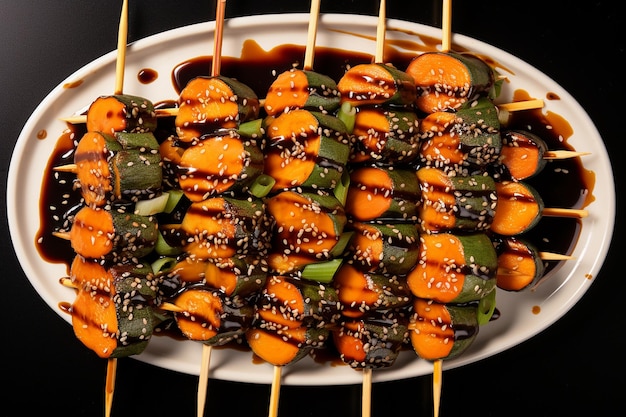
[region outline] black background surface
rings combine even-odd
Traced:
[[[24,274],[12,247],[6,221],[6,181],[11,154],[20,131],[34,109],[54,87],[79,68],[115,48],[121,2],[69,0],[40,1],[30,0],[0,0],[0,80],[1,102],[0,174],[2,179],[0,260],[3,318],[0,375],[4,383],[0,396],[0,410],[3,415],[103,416],[103,390],[106,361],[99,359],[75,339],[71,327],[37,295]],[[606,262],[588,292],[561,320],[521,345],[479,362],[445,372],[441,416],[542,416],[601,415],[622,406],[625,364],[622,339],[624,331],[623,298],[626,291],[624,271],[619,264],[617,248],[624,223],[618,216],[613,242]],[[609,1],[481,1],[456,1],[453,7],[452,31],[487,42],[521,58],[558,82],[586,109],[603,137],[614,167],[620,168],[624,137],[622,108],[624,98],[623,69],[618,63],[624,56],[623,20]],[[161,369],[129,358],[119,368],[112,416],[195,416],[197,377]],[[130,0],[129,42],[176,27],[215,19],[215,1]],[[282,386],[279,415],[283,416],[360,416],[361,386],[304,387]],[[415,417],[431,415],[430,376],[373,385],[372,416],[406,415]],[[208,416],[267,416],[270,386],[209,380]],[[440,1],[388,1],[387,17],[440,26]],[[309,12],[309,1],[252,1],[229,0],[225,17],[264,13]],[[377,15],[378,1],[325,0],[321,6],[322,13],[338,12]],[[615,170],[619,209],[622,173]]]

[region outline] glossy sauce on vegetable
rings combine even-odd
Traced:
[[[59,137],[55,150],[50,157],[41,190],[40,211],[40,228],[37,238],[37,247],[42,257],[49,262],[69,264],[75,255],[68,242],[50,235],[55,231],[68,231],[71,225],[68,221],[80,207],[80,193],[74,189],[75,174],[53,171],[53,167],[73,163],[75,145],[84,132],[84,125],[68,125],[68,130]],[[253,41],[247,40],[240,58],[222,57],[220,74],[236,79],[252,88],[259,97],[264,97],[275,76],[295,66],[301,67],[304,51],[304,46],[283,45],[268,51],[263,50]],[[594,174],[583,167],[579,158],[551,160],[538,176],[527,181],[536,188],[544,200],[546,207],[583,208],[593,201]],[[533,242],[540,251],[568,254],[575,248],[582,224],[578,219],[558,217],[544,217],[534,228],[525,234],[525,238]],[[516,128],[530,130],[543,138],[551,150],[563,149],[574,150],[566,142],[573,132],[567,121],[552,114],[544,115],[540,109],[515,112],[507,128]],[[327,75],[337,81],[341,78],[348,67],[372,61],[372,55],[348,52],[329,48],[317,48],[314,71]],[[211,71],[211,58],[193,58],[180,64],[172,63],[172,82],[176,91],[180,92],[189,80],[199,75],[209,75]],[[415,55],[411,53],[399,53],[390,48],[386,58],[402,71]],[[160,118],[157,134],[158,140],[163,140],[167,134],[172,132],[172,118]],[[154,103],[158,106],[172,107],[175,99],[167,103]],[[545,272],[559,266],[558,262],[550,262]],[[560,99],[551,93],[546,92],[547,100]],[[524,100],[523,92],[518,92],[515,99]],[[149,69],[143,69],[143,73],[150,73]]]

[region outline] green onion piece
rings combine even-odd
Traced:
[[[333,190],[334,195],[344,207],[346,202],[349,188],[350,180],[350,176],[348,170],[344,170],[340,181]]]
[[[159,258],[151,264],[152,271],[156,274],[163,272],[169,271],[176,263],[176,259],[171,257],[162,257]]]
[[[259,198],[265,197],[271,190],[275,183],[275,179],[267,174],[262,174],[257,177],[250,187],[250,193]]]
[[[481,325],[485,324],[489,322],[495,310],[496,306],[496,289],[493,289],[489,294],[480,299],[477,310],[477,314],[478,324]]]
[[[135,203],[135,208],[134,213],[140,215],[144,216],[148,216],[163,212],[166,206],[167,202],[169,198],[169,193],[163,192],[162,194],[154,198],[149,199],[145,200],[140,200]]]
[[[348,102],[343,102],[337,114],[337,118],[338,118],[346,125],[348,133],[352,133],[354,128],[356,116],[356,107],[351,106]]]
[[[182,190],[177,189],[173,189],[168,191],[169,197],[167,201],[167,203],[163,211],[168,214],[172,212],[184,194]]]
[[[305,279],[320,282],[327,283],[331,281],[342,262],[344,260],[339,258],[328,261],[310,264],[306,265],[301,272],[301,277]]]
[[[159,231],[154,249],[157,254],[164,256],[174,256],[182,253],[182,248],[173,246],[166,242],[160,231]]]
[[[330,252],[331,256],[335,258],[341,257],[347,245],[351,239],[355,232],[349,231],[351,232],[346,232],[342,233],[338,241],[335,245]]]
[[[241,136],[253,138],[261,137],[263,134],[262,123],[262,119],[255,119],[257,120],[252,120],[240,124],[237,131]]]

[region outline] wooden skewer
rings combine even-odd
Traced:
[[[115,383],[116,378],[117,362],[117,358],[109,358],[107,361],[106,384],[105,385],[105,416],[109,417],[111,413]]]
[[[155,109],[156,117],[175,117],[178,113],[179,108],[162,108],[160,109]],[[74,115],[67,117],[62,118],[59,120],[72,124],[84,124],[87,120],[86,115]]]
[[[123,90],[125,62],[127,42],[128,22],[128,0],[124,0],[123,3],[118,32],[117,56],[116,61],[116,71],[115,88],[114,90],[115,94],[122,94]]]
[[[544,208],[542,212],[542,216],[558,217],[579,218],[584,218],[588,216],[588,211],[584,209],[578,209],[556,208]]]
[[[569,255],[565,255],[556,253],[548,252],[539,252],[540,259],[548,261],[552,261],[571,260],[576,258],[574,257]]]
[[[277,417],[278,411],[280,393],[282,370],[282,366],[275,365],[274,368],[273,380],[272,381],[270,397],[269,410],[268,417]]]
[[[499,111],[506,111],[510,112],[515,111],[528,110],[540,108],[544,108],[544,101],[540,99],[533,99],[527,100],[522,101],[499,104],[496,105]]]
[[[212,68],[211,75],[216,76],[220,74],[221,68],[221,62],[225,14],[226,0],[218,0],[216,6],[216,15],[214,41],[214,48],[212,62]],[[212,352],[212,346],[203,342],[202,347],[202,354],[201,365],[198,384],[197,399],[197,417],[202,417],[204,413],[207,391],[211,356]]]
[[[206,401],[206,394],[208,386],[208,381],[210,365],[210,361],[212,350],[212,346],[207,344],[203,344],[201,365],[198,386],[197,409],[197,417],[203,417]]]
[[[128,23],[128,0],[123,0],[119,26],[118,31],[117,56],[116,61],[115,94],[122,94],[123,90],[125,63],[127,41]],[[105,417],[110,417],[112,407],[115,383],[117,364],[117,358],[109,358],[107,364],[107,371],[105,391]]]
[[[543,107],[543,101],[538,99],[533,99],[531,100],[500,104],[495,105],[499,111],[506,112],[525,110],[534,109]],[[164,117],[175,117],[178,113],[179,109],[176,107],[171,108],[163,108],[155,109],[156,116],[157,118]],[[72,124],[82,124],[86,123],[86,115],[75,115],[61,118],[59,120]],[[313,57],[305,57],[304,69],[312,69],[312,63],[308,62]],[[262,105],[265,99],[260,99],[260,104]]]
[[[212,75],[215,76],[219,75],[221,68],[222,42],[223,44],[223,28],[225,17],[225,12],[226,0],[218,0],[216,7],[216,23],[214,39],[214,49],[212,61]]]
[[[443,360],[439,359],[433,362],[433,405],[434,417],[438,417],[439,413],[441,399],[442,387],[442,370]]]
[[[552,151],[548,151],[544,153],[543,158],[546,159],[564,159],[576,157],[581,156],[590,155],[590,152],[566,151],[568,150],[556,150]]]
[[[451,39],[452,35],[451,26],[451,6],[452,0],[443,0],[442,17],[442,52],[449,52],[451,49]]]
[[[372,383],[372,376],[373,372],[371,367],[366,367],[361,371],[363,372],[362,391],[362,417],[370,417],[371,413],[371,405]]]
[[[376,44],[375,63],[384,63],[384,51],[386,31],[386,0],[380,0],[378,22],[377,29]]]
[[[317,31],[317,25],[319,16],[320,4],[320,0],[312,0],[311,4],[307,37],[307,42],[305,52],[305,57],[303,65],[303,70],[313,70],[313,63]]]

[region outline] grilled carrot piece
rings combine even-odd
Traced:
[[[416,297],[433,300],[440,303],[463,303],[480,300],[493,290],[496,285],[497,255],[490,239],[485,233],[475,233],[464,235],[457,235],[449,233],[439,233],[435,234],[421,234],[420,239],[420,259],[415,267],[407,276],[407,283],[412,292]]]
[[[354,168],[350,173],[350,182],[345,204],[345,211],[349,218],[359,221],[369,221],[377,219],[384,219],[413,221],[417,220],[417,209],[419,202],[419,186],[415,173],[410,170],[372,165]]]
[[[506,236],[513,236],[526,232],[535,226],[541,219],[544,206],[543,200],[537,191],[530,185],[524,182],[510,181],[496,182],[496,187],[498,198],[498,203],[497,210],[491,225],[491,230],[498,234]]]
[[[496,97],[493,90],[495,83],[495,74],[491,67],[481,59],[469,53],[443,52],[426,52],[413,59],[406,68],[406,73],[413,78],[417,91],[416,106],[425,113],[456,110],[467,102],[482,96],[486,96],[492,99]]]
[[[442,359],[450,359],[463,353],[474,341],[479,331],[479,326],[477,316],[477,308],[476,304],[457,305],[436,303],[432,300],[417,298],[413,302],[413,312],[409,323],[411,345],[418,356],[423,359],[432,361]]]
[[[191,201],[196,202],[227,192],[232,193],[240,193],[247,192],[250,186],[263,171],[263,155],[259,147],[254,140],[244,139],[234,129],[213,135],[209,135],[196,142],[184,150],[178,163],[178,183],[180,188]],[[176,158],[175,154],[170,157]]]
[[[433,166],[450,170],[470,172],[477,170],[483,170],[490,164],[497,162],[501,151],[502,143],[496,106],[488,99],[482,98],[469,103],[455,112],[438,111],[428,115],[421,121],[420,128],[423,140],[419,152],[423,165]]]
[[[257,318],[264,322],[271,323],[278,328],[317,327],[323,327],[335,321],[339,314],[337,293],[333,287],[317,282],[301,279],[295,276],[269,275],[264,287],[260,293],[257,305]]]
[[[200,139],[203,135],[212,134],[221,129],[236,129],[240,123],[257,118],[260,110],[259,100],[254,91],[244,84],[234,79],[219,75],[210,77],[200,76],[193,79],[184,87],[179,96],[179,110],[175,120],[176,131],[179,139],[184,142],[190,142]]]
[[[329,328],[339,315],[337,294],[333,287],[292,276],[270,275],[257,301],[254,327],[246,333],[246,339],[253,352],[267,362],[277,366],[282,366],[296,361],[309,354],[313,350],[324,346],[330,334]]]
[[[356,114],[351,138],[352,150],[350,157],[350,162],[359,163],[369,161],[391,164],[402,162],[407,163],[415,159],[418,155],[420,135],[418,117],[413,111],[384,107],[377,107],[373,108],[361,108]]]
[[[371,105],[386,105],[407,106],[413,104],[416,98],[416,85],[412,76],[390,65],[377,63],[360,64],[348,69],[339,81],[337,85],[341,95],[341,102],[350,104],[355,107]]]
[[[423,167],[418,170],[416,175],[420,184],[421,194],[421,204],[419,208],[419,222],[422,232],[433,233],[460,230],[472,232],[489,229],[496,212],[497,202],[496,184],[492,177],[484,174],[468,175],[449,175],[441,169],[430,167]]]
[[[547,146],[544,140],[537,135],[531,132],[520,130],[508,130],[502,133],[502,139],[503,145],[500,158],[500,163],[506,167],[508,173],[513,180],[521,181],[533,177],[541,172],[548,161],[543,156],[547,150]]]
[[[97,207],[101,207],[110,202],[123,199],[129,201],[135,202],[139,200],[152,198],[161,192],[162,178],[161,158],[158,150],[159,146],[156,139],[152,133],[136,133],[118,132],[113,135],[90,131],[84,134],[78,143],[74,157],[78,182],[86,205]]]
[[[245,199],[222,196],[210,198],[190,205],[182,221],[181,227],[186,236],[184,250],[194,259],[202,260],[228,258],[237,255],[243,255],[251,253],[263,255],[267,251],[269,240],[269,224],[266,219],[263,201],[253,197]]]
[[[100,207],[106,204],[109,193],[114,189],[111,180],[112,176],[108,162],[109,152],[106,145],[115,139],[105,137],[105,135],[99,132],[92,131],[86,133],[78,143],[74,156],[74,161],[77,167],[77,178],[85,204],[91,206]]]
[[[320,189],[330,189],[335,187],[340,181],[348,160],[350,150],[345,124],[335,117],[321,113],[300,109],[296,109],[272,118],[266,129],[268,140],[265,152],[265,173],[276,180],[271,191],[278,191],[284,189],[298,187]]]
[[[339,107],[340,101],[340,94],[335,81],[331,78],[325,75],[309,70],[302,70],[293,68],[278,75],[268,89],[264,104],[264,108],[268,116],[277,115],[284,112],[296,109],[305,109],[327,113],[332,113]]]
[[[308,264],[328,260],[334,257],[332,251],[339,241],[347,220],[342,204],[331,194],[303,193],[292,191],[284,191],[266,200],[267,211],[275,226],[271,252],[268,258],[270,268],[282,274],[296,271],[301,269]]]
[[[112,134],[115,132],[149,132],[154,131],[157,125],[156,114],[153,103],[142,97],[123,94],[118,95],[100,96],[88,107],[86,127],[88,132],[102,132],[108,134]]]
[[[348,244],[345,255],[355,266],[372,273],[405,275],[414,267],[419,258],[418,232],[416,226],[410,223],[380,224],[376,222],[369,223],[363,222],[351,222],[348,227],[354,234]]]
[[[183,311],[174,311],[174,317],[178,328],[184,336],[190,340],[199,341],[212,346],[218,346],[242,339],[245,333],[252,325],[254,314],[254,307],[246,303],[234,302],[221,291],[201,283],[197,283],[183,288],[170,301]]]
[[[158,235],[157,219],[152,216],[142,216],[134,214],[111,211],[86,206],[80,209],[75,216],[70,231],[70,243],[76,253],[86,258],[103,259],[120,262],[144,257],[153,251]]]
[[[112,358],[129,356],[141,353],[146,348],[155,328],[161,321],[161,317],[155,309],[160,301],[158,294],[159,280],[152,272],[149,266],[137,265],[128,263],[123,265],[114,265],[108,269],[106,275],[98,275],[91,278],[83,277],[77,278],[75,282],[83,282],[78,288],[76,297],[71,306],[72,324],[76,337],[101,358]],[[78,266],[79,262],[74,262],[76,269],[72,274],[81,274],[90,270]]]
[[[253,353],[266,362],[276,366],[284,366],[296,362],[311,353],[314,349],[318,349],[324,347],[329,337],[330,331],[325,328],[310,327],[302,326],[294,328],[279,328],[273,327],[271,323],[261,323],[246,332],[246,340]]]
[[[521,291],[529,287],[543,277],[545,271],[545,267],[538,250],[532,242],[513,236],[509,237],[498,238],[494,240],[494,245],[498,254],[498,262],[497,287],[507,291]]]
[[[366,272],[348,263],[344,263],[335,274],[333,282],[339,301],[342,305],[341,314],[345,317],[355,318],[368,314],[372,310],[377,310],[397,308],[408,305],[412,298],[410,291],[407,286],[405,278],[396,275],[382,274],[377,274]]]

